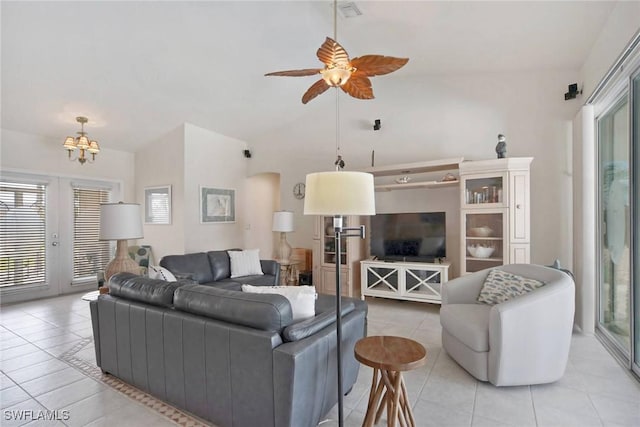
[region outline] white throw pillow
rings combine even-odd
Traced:
[[[279,294],[285,297],[289,300],[292,310],[293,321],[308,319],[315,316],[315,302],[317,294],[314,286],[255,286],[242,284],[242,292],[254,293],[275,294]]]
[[[164,280],[170,282],[174,282],[178,279],[167,269],[160,266],[154,266],[150,265],[148,271],[148,277],[152,279]]]
[[[236,251],[227,251],[230,258],[231,278],[241,277],[251,275],[263,275],[263,272],[261,268],[259,253],[259,249],[248,249],[250,250]]]

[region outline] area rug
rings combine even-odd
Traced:
[[[156,412],[160,415],[180,426],[189,427],[211,427],[212,425],[205,422],[148,394],[136,388],[109,374],[103,373],[100,368],[89,362],[81,358],[77,357],[77,353],[93,342],[93,338],[84,338],[74,346],[59,357],[64,361],[82,372],[86,375],[117,391]]]

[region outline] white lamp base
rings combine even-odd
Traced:
[[[141,268],[128,254],[128,247],[127,240],[118,240],[115,258],[106,265],[104,275],[108,287],[108,282],[111,276],[117,273],[124,272],[129,272],[138,275],[140,274]]]
[[[286,232],[280,232],[280,240],[278,250],[277,259],[280,261],[284,261],[288,262],[292,253],[292,249],[290,245],[286,239]]]

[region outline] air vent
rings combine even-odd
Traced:
[[[354,18],[363,14],[354,2],[338,2],[337,6],[343,18]]]

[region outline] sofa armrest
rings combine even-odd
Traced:
[[[274,285],[278,285],[280,276],[280,265],[277,261],[273,260],[260,260],[261,268],[264,274],[271,275],[275,276],[275,280]]]
[[[568,359],[574,316],[574,298],[575,290],[574,283],[567,274],[559,273],[565,277],[561,280],[548,284],[529,293],[495,306],[491,309],[489,324],[489,348],[488,375],[491,382],[496,385],[533,384],[557,381],[563,374]]]
[[[332,323],[314,334],[298,341],[285,343],[275,348],[273,352],[273,370],[275,413],[275,426],[316,426],[337,402],[337,375],[335,359],[336,353],[336,323]],[[356,383],[360,363],[355,359],[354,352],[355,342],[364,337],[365,313],[359,310],[354,310],[342,318],[342,349],[343,384],[345,393]]]
[[[454,279],[444,283],[442,287],[442,304],[464,304],[475,303],[479,295],[485,280],[490,270],[483,270],[478,272],[477,272]]]

